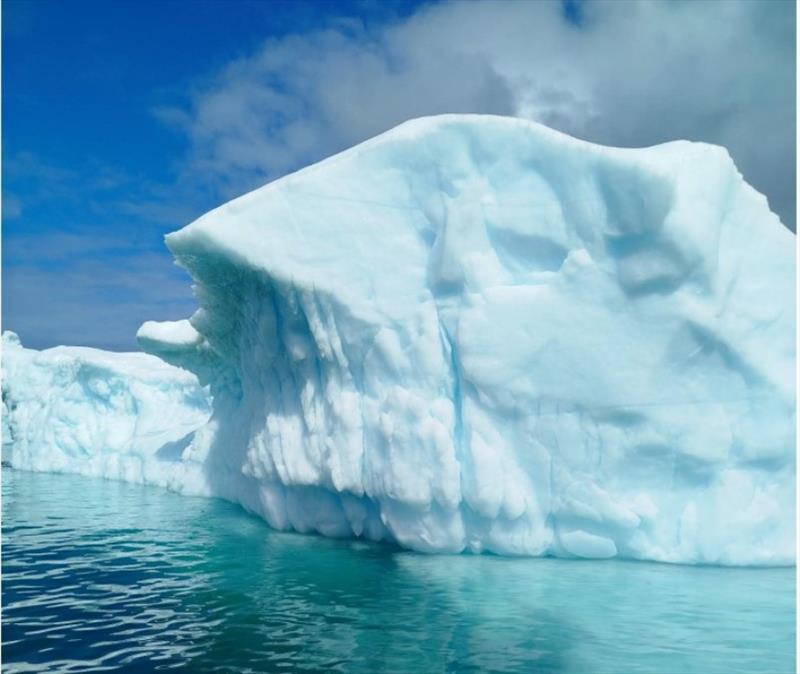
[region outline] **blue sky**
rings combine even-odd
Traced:
[[[188,277],[173,265],[162,237],[225,200],[382,131],[410,117],[443,112],[485,112],[530,117],[593,142],[640,147],[681,137],[726,145],[746,178],[765,193],[786,224],[794,228],[795,119],[794,10],[793,2],[585,2],[250,2],[246,0],[116,2],[4,0],[2,7],[3,67],[3,328],[18,331],[25,345],[83,344],[121,350],[135,348],[134,332],[143,320],[186,318],[194,309]]]

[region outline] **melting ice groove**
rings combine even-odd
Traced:
[[[740,175],[724,148],[682,141],[639,150],[600,147],[522,120],[477,115],[446,115],[413,121],[226,204],[167,237],[167,246],[193,278],[200,309],[187,321],[144,324],[137,335],[145,354],[111,354],[79,347],[29,351],[8,333],[3,342],[4,439],[7,459],[17,468],[81,473],[165,486],[180,492],[216,496],[240,503],[278,529],[390,541],[414,550],[592,558],[618,557],[672,562],[741,565],[785,565],[794,563],[794,237]]]

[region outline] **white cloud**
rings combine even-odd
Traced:
[[[529,117],[591,141],[624,146],[643,146],[683,137],[726,145],[747,179],[764,192],[787,224],[794,224],[795,143],[794,2],[635,0],[582,2],[580,26],[566,20],[563,4],[556,2],[451,2],[424,7],[411,16],[373,32],[346,21],[324,31],[269,40],[256,52],[233,62],[195,89],[185,105],[159,109],[158,115],[186,131],[192,148],[185,162],[183,180],[215,188],[221,200],[354,144],[411,117],[444,112],[488,112]]]

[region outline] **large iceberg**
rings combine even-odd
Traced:
[[[200,309],[187,321],[144,324],[137,335],[143,349],[195,374],[214,402],[210,419],[201,418],[169,460],[169,487],[236,500],[278,529],[389,540],[414,550],[596,558],[621,557],[690,563],[791,564],[795,546],[794,237],[769,210],[766,199],[744,182],[724,148],[681,141],[645,149],[614,149],[582,142],[528,121],[499,117],[449,115],[412,121],[360,145],[236,199],[167,237],[167,245],[195,282]],[[25,377],[5,371],[6,390],[20,387]]]

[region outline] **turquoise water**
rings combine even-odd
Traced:
[[[627,562],[586,562],[466,556],[425,556],[365,543],[277,533],[230,503],[175,495],[162,490],[74,476],[34,474],[3,470],[2,589],[3,610],[2,655],[4,672],[343,672],[537,672],[752,674],[794,672],[795,569],[736,569],[687,567]]]

